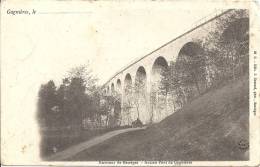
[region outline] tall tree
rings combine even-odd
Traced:
[[[98,80],[96,76],[94,76],[92,71],[89,67],[89,64],[85,65],[82,65],[72,68],[68,71],[68,77],[71,81],[72,78],[81,78],[86,89],[87,93],[90,93],[95,90],[96,86],[96,84]]]
[[[51,79],[48,83],[41,85],[39,92],[38,107],[38,113],[37,113],[40,125],[43,127],[51,128],[52,127],[55,125],[55,119],[54,119],[56,112],[55,114],[55,110],[53,110],[53,106],[54,108],[57,103],[56,91],[56,87],[55,84]]]
[[[204,53],[207,58],[208,69],[210,82],[211,85],[219,85],[220,83],[235,79],[248,72],[249,47],[249,27],[248,10],[238,10],[225,18],[219,18],[217,21],[213,31],[202,41],[202,46],[205,52]]]

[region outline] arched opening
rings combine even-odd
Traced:
[[[204,55],[203,56],[203,51],[199,44],[198,44],[194,42],[188,42],[180,49],[177,60],[175,64],[175,75],[173,79],[178,82],[177,87],[178,93],[181,98],[183,98],[183,102],[189,101],[190,100],[194,97],[201,93],[204,88],[205,90],[206,80],[206,59]]]
[[[116,91],[115,96],[117,100],[116,99],[115,106],[115,113],[117,118],[120,119],[120,123],[121,125],[121,120],[122,110],[121,105],[122,107],[122,101],[121,86],[121,80],[119,79],[117,79],[116,84]]]
[[[165,73],[168,67],[168,64],[166,60],[165,59],[165,58],[161,57],[161,56],[157,58],[154,63],[152,67],[152,74],[151,72],[152,77],[151,78],[152,82],[152,86],[157,86],[155,87],[153,88],[158,90],[162,80],[164,76],[164,71]]]
[[[130,74],[128,73],[125,78],[124,84],[125,83],[124,87],[125,95],[129,94],[131,92],[132,88],[132,79]]]
[[[111,85],[111,93],[114,93],[115,91],[115,87],[113,82]]]
[[[110,87],[108,85],[107,90],[108,95],[110,92]]]
[[[183,56],[196,57],[200,52],[201,54],[201,49],[199,45],[200,44],[198,44],[194,42],[189,42],[185,44],[184,44],[180,50],[178,55],[178,59],[183,58],[179,56]]]
[[[132,121],[133,121],[132,118],[133,101],[132,98],[133,100],[132,87],[132,78],[130,74],[129,73],[125,76],[124,83],[124,91],[123,108],[123,113],[122,117],[123,121],[123,124],[130,125],[131,125]]]
[[[117,90],[120,94],[121,90],[121,80],[119,79],[117,79]]]
[[[108,124],[112,126],[120,126],[121,124],[121,97],[116,91],[116,87],[114,83],[111,83],[111,92],[107,98],[108,109],[111,116],[112,117],[108,116],[107,118]]]
[[[146,72],[143,66],[142,66],[140,67],[139,67],[136,73],[135,83],[135,87],[140,89],[141,90],[145,89],[146,85]]]
[[[167,99],[168,87],[163,83],[167,78],[165,77],[169,77],[166,74],[168,68],[168,64],[165,58],[160,56],[154,62],[153,67],[152,65],[151,80],[151,98],[150,96],[151,113],[150,122],[157,122],[169,115],[167,109]]]
[[[136,111],[137,116],[136,119],[139,118],[143,123],[147,123],[149,118],[147,115],[147,97],[146,99],[147,93],[146,88],[147,76],[146,72],[143,66],[140,66],[137,71],[136,74],[134,90],[134,95],[135,97],[133,98],[134,102],[134,107]]]

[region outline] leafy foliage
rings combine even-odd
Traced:
[[[53,109],[54,106],[57,105],[56,88],[56,87],[53,81],[51,79],[49,82],[44,85],[41,85],[39,92],[38,109],[38,113],[39,122],[41,127],[44,127],[48,126],[53,127],[55,126],[55,120],[54,120],[57,115]]]
[[[248,73],[249,55],[249,25],[248,14],[246,10],[239,10],[226,18],[220,18],[215,24],[214,30],[204,39],[195,43],[188,43],[184,45],[179,54],[176,62],[171,62],[167,70],[162,72],[160,91],[166,95],[170,95],[174,102],[175,107],[180,108],[182,105],[212,88],[236,79]],[[235,19],[238,17],[242,19]]]
[[[94,99],[96,95],[90,93],[90,90],[94,91],[96,89],[95,85],[96,79],[88,70],[88,66],[82,66],[71,69],[68,73],[68,77],[64,78],[62,83],[57,89],[53,81],[49,81],[47,84],[43,84],[39,92],[39,104],[38,117],[42,127],[49,129],[78,129],[82,128],[83,124],[83,120],[87,118],[93,119],[97,109],[95,104],[96,100]]]

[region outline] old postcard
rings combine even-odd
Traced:
[[[260,1],[205,1],[200,0],[168,1],[136,1],[132,0],[122,1],[60,1],[30,0],[26,1],[4,0],[1,4],[1,165],[113,166],[260,166],[259,70],[260,48]]]

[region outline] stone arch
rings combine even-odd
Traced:
[[[115,91],[115,87],[113,82],[111,85],[111,92],[114,93]]]
[[[191,99],[199,94],[201,94],[202,90],[205,88],[207,80],[206,77],[207,70],[203,67],[206,67],[206,58],[204,54],[203,55],[203,50],[197,42],[188,42],[183,45],[178,54],[177,61],[176,59],[175,66],[175,75],[180,77],[181,79],[182,85],[186,85],[185,86],[181,86],[181,89],[185,91],[183,93],[184,98],[183,96],[184,101],[187,101]]]
[[[165,72],[168,68],[168,64],[165,58],[161,56],[157,58],[156,59],[153,64],[151,74],[151,78],[152,84],[153,86],[153,83],[158,85],[160,82],[161,81],[163,72]]]
[[[165,73],[168,68],[168,64],[165,58],[161,56],[160,56],[156,58],[153,64],[151,74],[151,89],[150,98],[151,116],[150,121],[153,122],[157,122],[161,120],[168,115],[169,115],[167,109],[167,103],[166,88],[164,92],[164,89],[163,89],[161,81],[162,81],[163,77],[166,77]]]
[[[179,59],[179,57],[184,55],[187,56],[193,56],[201,52],[201,48],[197,42],[188,42],[184,44],[181,48],[178,54],[178,58],[176,59]]]
[[[135,78],[134,93],[134,99],[133,97],[134,102],[134,106],[137,116],[136,114],[136,119],[138,118],[144,123],[148,123],[149,117],[147,104],[147,74],[145,68],[142,66],[140,66],[137,70]]]
[[[130,74],[128,73],[127,73],[124,79],[124,86],[123,90],[124,94],[123,103],[123,109],[122,120],[124,121],[122,121],[124,125],[131,125],[131,124],[133,121],[132,117],[133,113],[132,110],[133,108],[132,103],[133,105],[132,97],[133,99],[132,88],[132,78]]]
[[[111,87],[107,86],[107,93],[110,93],[110,88]]]
[[[119,79],[117,79],[116,85],[118,86],[116,86],[118,91],[121,92],[121,80]]]
[[[146,71],[144,67],[142,66],[140,66],[137,70],[135,80],[135,87],[141,88],[144,89],[146,87],[147,77]]]
[[[132,89],[132,78],[130,74],[128,72],[126,76],[125,75],[124,86],[124,91],[126,95],[130,93]]]

